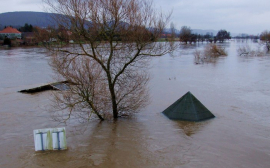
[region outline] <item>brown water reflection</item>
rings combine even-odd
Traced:
[[[229,53],[228,57],[219,59],[214,64],[194,65],[192,54],[196,47],[187,47],[173,56],[169,55],[153,59],[149,70],[152,76],[150,83],[151,103],[148,107],[130,119],[120,119],[116,122],[110,121],[101,122],[94,120],[87,124],[83,124],[73,121],[63,125],[53,121],[46,110],[50,104],[50,91],[32,95],[17,93],[17,91],[48,82],[53,82],[51,76],[52,72],[47,64],[46,53],[37,48],[17,49],[6,51],[0,50],[0,162],[0,167],[26,167],[30,168],[49,167],[98,167],[102,168],[113,167],[144,167],[157,168],[170,167],[174,168],[183,167],[217,167],[221,168],[234,167],[270,167],[270,115],[269,111],[270,101],[270,78],[269,74],[270,68],[270,56],[255,58],[245,58],[237,56],[237,48],[241,43],[232,42],[225,46]],[[183,95],[190,90],[217,118],[198,123],[173,121],[166,118],[161,112]],[[38,153],[34,152],[33,129],[57,127],[65,125],[67,132],[68,151],[44,152]]]
[[[207,124],[207,121],[201,122],[196,122],[180,121],[176,121],[178,126],[182,129],[187,136],[191,136],[202,129],[205,124]]]

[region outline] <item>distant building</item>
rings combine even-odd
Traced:
[[[23,40],[22,44],[27,45],[36,45],[37,43],[37,39],[36,41],[35,34],[32,32],[23,32],[22,35],[22,42]]]
[[[0,37],[4,38],[7,37],[11,39],[21,39],[22,35],[22,33],[16,29],[11,27],[6,27],[4,30],[0,31]]]

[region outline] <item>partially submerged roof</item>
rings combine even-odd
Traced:
[[[68,85],[70,83],[67,81],[63,81],[61,82],[51,83],[37,87],[29,89],[19,91],[19,92],[24,93],[33,93],[40,92],[48,90],[58,90],[63,91],[68,90],[70,89]]]
[[[175,120],[196,121],[201,121],[213,118],[216,117],[196,98],[191,92],[187,92],[187,93],[170,106],[162,112],[165,115],[170,119]]]

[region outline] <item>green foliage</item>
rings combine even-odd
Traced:
[[[33,26],[30,24],[29,26],[26,22],[24,26],[19,28],[19,31],[24,32],[33,32]]]

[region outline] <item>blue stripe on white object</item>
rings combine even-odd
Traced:
[[[54,150],[66,150],[67,148],[66,138],[66,134],[65,127],[60,127],[62,128],[54,128],[38,129],[33,131],[34,137],[35,147],[35,151],[39,151]]]

